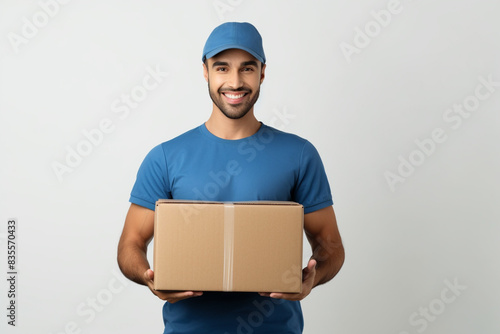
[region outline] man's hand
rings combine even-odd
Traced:
[[[274,293],[276,292],[270,293],[258,293],[262,296],[267,296],[267,297],[283,299],[295,301],[304,299],[311,291],[314,286],[314,282],[316,273],[316,266],[317,262],[313,259],[310,259],[307,266],[303,269],[302,274],[302,288],[300,293]]]
[[[300,294],[278,293],[260,293],[261,296],[265,296],[290,300],[302,300],[311,292],[312,288],[329,281],[336,275],[342,266],[345,258],[345,254],[337,224],[335,214],[332,206],[330,206],[304,215],[304,230],[311,247],[312,253],[312,257],[309,261],[307,267],[302,270],[302,290]]]
[[[131,204],[125,223],[118,247],[118,261],[120,268],[125,276],[137,283],[148,286],[152,293],[161,299],[173,303],[191,297],[201,296],[204,292],[184,291],[158,291],[154,289],[154,272],[150,269],[146,254],[148,245],[152,239],[154,234],[154,211],[138,205]]]
[[[149,269],[144,273],[144,281],[151,291],[154,294],[161,299],[166,301],[170,303],[174,303],[181,300],[193,297],[201,296],[204,292],[196,291],[178,291],[154,290],[154,274],[153,270]]]

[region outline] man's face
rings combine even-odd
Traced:
[[[238,49],[228,49],[207,60],[204,66],[204,76],[208,83],[209,91],[210,96],[213,102],[226,117],[233,119],[239,119],[245,116],[253,107],[258,98],[260,90],[260,86],[264,78],[265,65],[263,65],[250,54],[245,51]]]

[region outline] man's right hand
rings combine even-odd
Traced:
[[[201,296],[204,293],[200,291],[179,291],[157,290],[154,289],[154,274],[153,270],[149,269],[144,273],[144,281],[154,295],[155,294],[158,298],[166,301],[170,303],[174,303],[181,300],[193,297]]]
[[[118,263],[124,275],[135,282],[140,284],[147,285],[152,292],[154,294],[161,299],[173,303],[191,297],[201,296],[204,292],[184,291],[158,291],[154,289],[154,272],[150,268],[147,258],[147,251],[148,245],[153,238],[154,232],[154,211],[144,207],[135,204],[131,204],[126,218],[124,228],[118,246]]]

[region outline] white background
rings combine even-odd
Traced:
[[[9,327],[2,307],[1,333],[162,333],[161,304],[145,287],[117,280],[116,246],[129,204],[128,199],[140,163],[150,148],[206,121],[212,106],[202,74],[201,54],[210,30],[224,21],[250,21],[261,31],[268,63],[255,115],[261,120],[309,139],[319,149],[331,184],[337,216],[346,251],[346,262],[339,275],[326,285],[317,288],[302,302],[307,334],[345,333],[410,334],[418,333],[491,334],[500,332],[499,214],[499,124],[500,86],[480,87],[482,101],[474,97],[481,78],[499,82],[500,2],[492,0],[401,0],[383,26],[375,20],[375,14],[390,6],[390,1],[252,1],[248,0],[192,1],[72,1],[54,6],[57,2],[1,0],[0,5],[0,240],[2,277],[6,274],[7,219],[18,218],[18,327]],[[53,168],[54,163],[66,164],[67,153],[86,140],[82,132],[98,128],[105,118],[113,125],[84,158],[58,178]],[[112,111],[122,96],[140,88],[149,68],[168,74],[128,115]],[[472,110],[467,118],[446,111],[467,102]],[[1,280],[0,306],[7,304],[7,281]],[[447,140],[429,145],[429,139],[437,128]],[[403,175],[391,186],[386,177],[387,172],[398,174],[398,167]],[[348,44],[358,49],[348,56],[341,49]],[[44,14],[41,4],[51,4],[52,16]],[[415,141],[427,143],[427,154],[422,153]],[[368,40],[360,35],[364,28],[372,29]],[[399,166],[411,158],[418,167]],[[454,293],[447,286],[460,285]],[[36,23],[35,30],[25,27]]]

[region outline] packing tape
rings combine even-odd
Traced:
[[[223,291],[232,291],[233,285],[233,264],[234,242],[234,207],[233,203],[224,203],[224,261],[223,284]]]

